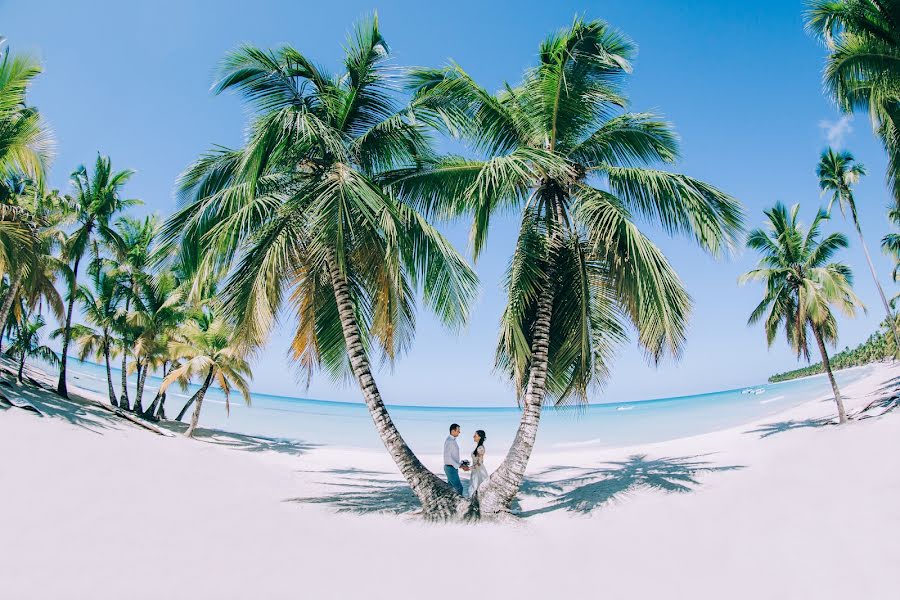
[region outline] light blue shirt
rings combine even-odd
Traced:
[[[446,440],[445,439],[443,454],[444,464],[458,469],[460,465],[460,457],[458,444],[456,438],[449,434]]]

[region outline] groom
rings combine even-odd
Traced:
[[[458,444],[456,439],[460,433],[460,426],[455,423],[450,426],[449,434],[444,443],[444,449],[443,453],[444,463],[444,469],[447,479],[449,485],[461,495],[463,494],[463,488],[459,476],[458,471],[460,467],[460,457]],[[470,470],[467,466],[461,466],[464,471]]]

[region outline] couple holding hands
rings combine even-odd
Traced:
[[[477,430],[473,436],[473,440],[476,445],[472,453],[472,461],[460,461],[460,452],[457,439],[461,431],[460,426],[455,423],[450,426],[449,435],[445,440],[443,453],[444,463],[444,469],[448,484],[456,490],[459,494],[463,495],[463,487],[458,472],[461,468],[464,472],[471,472],[469,483],[468,496],[474,496],[478,489],[489,477],[484,464],[485,449],[484,442],[487,436],[483,430]]]

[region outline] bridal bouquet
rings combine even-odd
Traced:
[[[466,468],[470,466],[470,461],[468,460],[464,460],[460,462],[460,468]]]

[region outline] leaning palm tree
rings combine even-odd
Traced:
[[[181,330],[182,341],[171,342],[169,349],[170,355],[181,362],[180,366],[172,371],[164,380],[161,389],[163,393],[175,381],[189,381],[196,378],[202,380],[201,387],[187,403],[182,413],[193,403],[194,409],[189,426],[185,433],[186,437],[191,437],[198,424],[203,400],[210,385],[215,382],[225,395],[226,412],[230,410],[230,394],[232,389],[237,389],[242,395],[249,406],[251,400],[247,379],[251,378],[250,367],[239,344],[235,343],[235,331],[223,318],[214,320],[208,327],[203,328],[195,321],[189,321]]]
[[[422,290],[425,303],[450,327],[463,323],[477,286],[475,275],[449,243],[410,206],[397,200],[384,187],[383,175],[394,170],[412,169],[431,153],[425,127],[397,104],[386,44],[375,19],[358,24],[347,44],[342,74],[333,75],[290,46],[267,52],[247,45],[228,55],[215,91],[235,90],[256,109],[246,144],[238,150],[221,149],[206,155],[189,168],[179,183],[184,206],[167,223],[163,239],[197,255],[178,262],[196,265],[195,272],[202,279],[230,267],[230,275],[222,287],[225,313],[248,345],[261,344],[286,303],[296,323],[291,356],[308,375],[321,368],[337,379],[354,377],[383,443],[429,515],[453,515],[466,503],[414,455],[391,420],[373,376],[370,356],[378,352],[390,362],[410,346],[414,329],[416,290]]]
[[[841,110],[849,113],[856,111],[868,113],[874,129],[886,149],[889,160],[887,179],[893,190],[895,198],[900,203],[900,3],[896,0],[811,0],[806,13],[806,29],[822,40],[828,51],[824,72],[825,89]]]
[[[111,225],[111,219],[118,212],[130,206],[136,205],[140,201],[127,199],[121,196],[121,189],[134,173],[130,170],[113,171],[109,157],[98,156],[92,173],[83,165],[78,167],[72,174],[70,179],[74,192],[70,209],[72,217],[76,224],[75,228],[69,235],[65,245],[65,258],[71,265],[71,276],[68,294],[68,302],[63,335],[60,369],[57,391],[61,396],[67,397],[66,376],[67,354],[71,336],[72,316],[78,289],[79,264],[97,237],[103,241],[108,243],[116,239],[116,234]]]
[[[19,359],[17,377],[19,383],[23,383],[23,373],[27,358],[39,359],[55,367],[58,363],[58,357],[54,351],[47,346],[42,344],[40,338],[40,330],[46,325],[43,316],[39,315],[32,317],[27,311],[15,328],[15,336],[6,351],[7,355]]]
[[[650,362],[657,363],[665,354],[680,355],[691,301],[681,282],[662,252],[638,227],[638,219],[659,224],[666,232],[686,234],[714,255],[728,250],[741,230],[742,210],[738,202],[710,185],[690,177],[652,168],[657,164],[674,162],[679,154],[676,136],[668,124],[652,114],[624,112],[623,80],[629,69],[635,45],[605,22],[576,20],[571,27],[549,36],[540,47],[538,65],[525,73],[522,82],[493,95],[482,88],[458,65],[417,71],[415,105],[422,117],[463,136],[486,160],[446,157],[406,176],[398,175],[392,189],[422,200],[426,210],[440,217],[474,214],[471,237],[476,258],[484,246],[491,219],[498,211],[521,210],[520,231],[506,279],[508,299],[502,318],[495,365],[514,382],[522,412],[520,425],[506,458],[477,495],[480,514],[507,512],[523,480],[545,403],[586,402],[590,390],[607,379],[614,349],[625,339],[628,323],[633,326]]]
[[[829,218],[827,211],[819,210],[807,231],[798,223],[799,203],[788,210],[779,202],[775,207],[765,212],[768,221],[766,229],[756,229],[748,235],[747,246],[763,255],[758,267],[742,276],[739,282],[764,281],[766,289],[764,298],[751,314],[749,321],[751,325],[763,321],[769,346],[774,342],[780,328],[784,329],[788,343],[797,354],[809,360],[808,337],[811,331],[822,357],[823,367],[828,376],[834,395],[840,423],[846,422],[846,414],[837,383],[834,377],[825,343],[837,344],[837,324],[830,306],[835,306],[849,316],[853,316],[861,303],[852,290],[852,273],[846,265],[830,261],[838,251],[847,247],[847,239],[843,234],[833,233],[821,240],[821,223]]]
[[[856,162],[852,154],[847,151],[837,151],[829,148],[822,153],[817,169],[817,174],[821,190],[832,194],[827,210],[830,216],[834,203],[838,204],[844,217],[849,214],[857,233],[872,276],[887,316],[888,323],[893,324],[894,320],[890,306],[878,277],[862,232],[852,188],[866,172],[864,166]],[[900,336],[895,325],[891,328],[896,348],[900,353]]]

